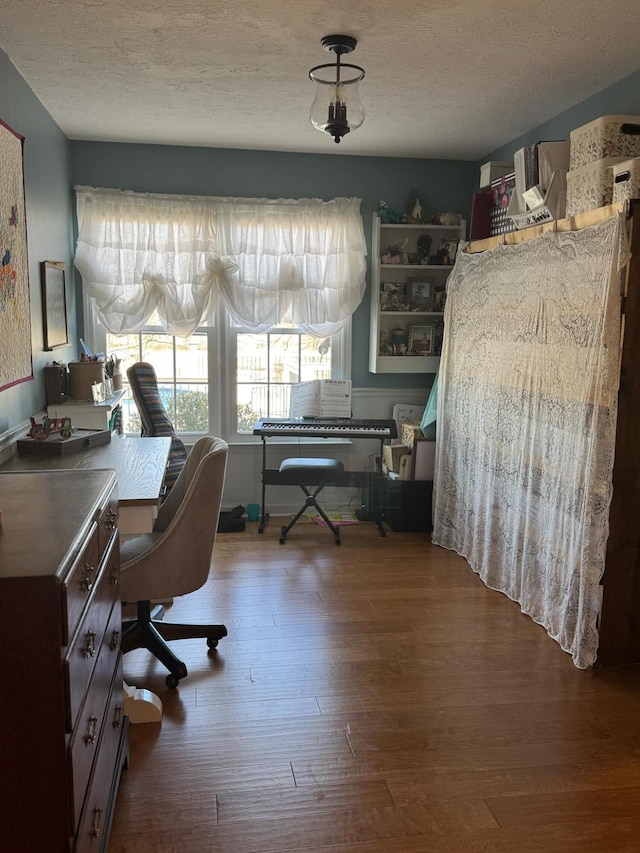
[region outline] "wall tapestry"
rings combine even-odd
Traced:
[[[31,326],[23,167],[23,138],[0,119],[0,391],[14,385],[33,378],[31,342]]]

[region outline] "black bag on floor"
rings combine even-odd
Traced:
[[[244,532],[246,523],[243,517],[246,511],[244,506],[239,505],[229,511],[221,512],[219,516],[218,527],[217,531],[221,533],[240,532]]]

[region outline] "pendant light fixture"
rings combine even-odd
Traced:
[[[364,120],[364,111],[358,91],[358,83],[365,77],[365,71],[359,66],[341,62],[341,56],[354,51],[358,41],[351,36],[339,35],[330,35],[322,38],[321,42],[324,49],[335,54],[336,64],[329,63],[316,66],[309,71],[309,76],[316,86],[315,97],[310,110],[310,121],[315,128],[332,136],[338,144],[342,137],[362,124]]]

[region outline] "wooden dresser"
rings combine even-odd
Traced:
[[[82,471],[63,470],[50,472],[0,473],[0,653],[4,671],[0,735],[0,844],[2,850],[50,853],[105,851],[121,771],[128,760],[127,719],[123,713],[123,695],[119,585],[118,507],[115,474],[106,470]]]

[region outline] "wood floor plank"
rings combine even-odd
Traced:
[[[210,578],[203,588],[167,607],[167,621],[225,622],[229,633],[211,653],[201,639],[174,643],[190,672],[177,691],[166,689],[164,668],[145,650],[130,652],[123,661],[126,681],[157,692],[164,705],[163,723],[130,726],[131,761],[122,779],[108,853],[640,853],[640,821],[635,811],[640,795],[640,668],[577,670],[566,653],[512,601],[485,587],[460,556],[431,545],[427,534],[392,533],[381,539],[371,524],[346,528],[340,548],[316,525],[305,525],[282,547],[275,528],[219,535]]]

